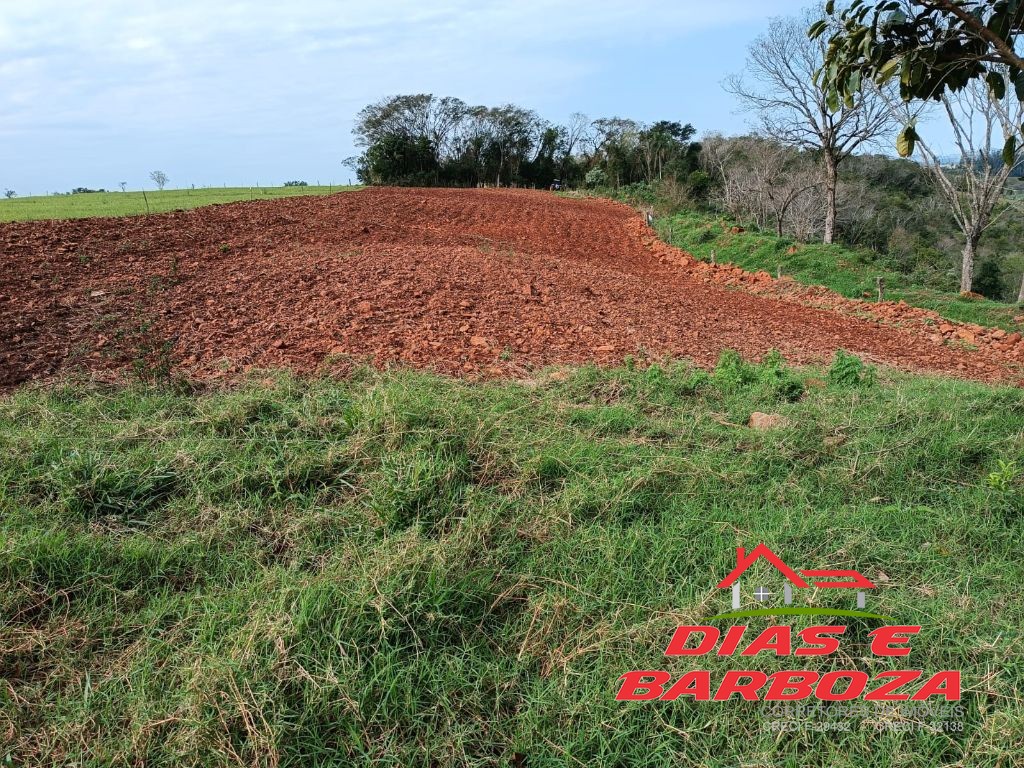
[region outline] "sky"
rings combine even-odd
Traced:
[[[726,76],[743,71],[747,44],[763,30],[771,16],[798,14],[808,0],[443,0],[354,2],[333,0],[0,0],[0,186],[28,196],[85,187],[151,188],[149,171],[164,170],[172,187],[278,185],[288,180],[343,184],[354,176],[341,162],[355,153],[351,132],[354,116],[365,105],[390,94],[421,93],[456,96],[471,104],[520,104],[557,123],[580,111],[593,118],[619,116],[645,121],[664,119],[691,123],[701,132],[743,133],[751,119],[720,86]]]

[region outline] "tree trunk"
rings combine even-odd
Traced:
[[[979,238],[976,236],[968,235],[963,251],[960,287],[960,293],[966,293],[972,291],[973,281],[973,273],[976,251]]]
[[[824,244],[832,244],[835,238],[837,210],[838,164],[835,158],[826,152],[825,157],[825,199],[826,205],[823,240]]]
[[[1022,275],[1021,283],[1017,299],[1018,304],[1024,303],[1024,275]]]

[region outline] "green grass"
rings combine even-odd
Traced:
[[[662,238],[704,260],[710,260],[713,250],[718,263],[732,263],[751,271],[764,270],[775,276],[780,267],[784,275],[806,285],[823,285],[848,298],[877,298],[876,278],[881,277],[886,281],[886,298],[931,310],[948,319],[1015,331],[1024,330],[1024,326],[1012,319],[1024,313],[1023,307],[982,299],[964,298],[959,295],[912,285],[904,274],[885,268],[872,254],[835,245],[797,243],[770,233],[752,231],[732,232],[734,222],[700,213],[688,212],[657,220],[656,227]]]
[[[756,367],[729,356],[711,375],[683,364],[604,370],[588,367],[527,382],[469,383],[421,373],[359,371],[349,380],[298,380],[276,373],[226,391],[68,385],[18,391],[0,403],[0,756],[18,765],[545,766],[1010,766],[1024,750],[1024,599],[1022,595],[1024,394],[1015,390],[868,370],[846,357],[829,373],[787,371],[774,357]],[[855,567],[881,582],[867,609],[925,627],[908,660],[883,662],[858,649],[872,623],[850,619],[853,656],[843,659],[666,659],[663,652],[673,628],[729,609],[729,596],[713,586],[733,565],[735,547],[762,541],[801,567]],[[966,728],[961,732],[853,733],[771,732],[763,703],[617,703],[617,677],[629,669],[686,670],[708,665],[717,679],[729,668],[962,669]],[[742,426],[754,409],[780,413],[787,425],[765,434]],[[817,594],[811,607],[852,608],[848,600]]]
[[[148,212],[155,213],[190,209],[206,205],[239,201],[308,195],[319,195],[360,188],[340,186],[308,186],[298,187],[209,188],[155,191],[139,192],[108,192],[28,197],[0,200],[0,222],[15,221],[144,215]]]

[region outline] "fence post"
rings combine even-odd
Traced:
[[[878,299],[877,299],[879,303],[884,301],[885,285],[885,279],[882,277],[877,277],[876,280]]]

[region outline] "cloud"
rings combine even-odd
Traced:
[[[387,94],[424,91],[455,95],[476,102],[516,101],[537,108],[573,99],[581,83],[621,65],[616,59],[645,46],[692,40],[711,30],[728,40],[727,28],[766,16],[765,3],[753,0],[728,2],[641,0],[465,0],[409,1],[247,0],[35,0],[0,3],[0,136],[12,154],[0,162],[23,176],[33,172],[28,158],[44,144],[52,151],[86,138],[117,140],[119,147],[136,136],[198,142],[205,136],[285,136],[290,129],[347,134],[352,116],[363,104]]]

